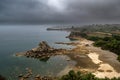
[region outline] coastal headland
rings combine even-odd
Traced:
[[[58,72],[58,76],[61,76],[66,74],[71,70],[84,72],[82,73],[91,73],[95,75],[96,77],[101,78],[105,78],[105,77],[109,78],[120,77],[120,63],[117,59],[118,56],[113,52],[108,51],[110,50],[104,50],[100,48],[102,47],[96,47],[92,44],[94,44],[94,41],[93,41],[86,39],[83,37],[73,36],[75,35],[71,34],[70,35],[66,37],[68,38],[76,40],[71,42],[66,43],[62,42],[55,42],[55,44],[69,45],[74,46],[74,48],[68,49],[56,49],[51,47],[44,41],[40,42],[38,46],[37,47],[32,49],[25,52],[15,54],[17,55],[15,56],[25,56],[29,58],[36,58],[38,59],[45,58],[57,55],[66,55],[71,59],[66,59],[67,61],[71,61],[71,60],[76,62],[75,66],[72,66],[70,65],[63,70],[59,73]],[[100,37],[102,34],[102,37],[106,35],[110,37],[112,35],[110,34],[104,34],[98,33]],[[93,35],[93,33],[95,37],[96,31],[92,33],[88,35]],[[68,29],[67,31],[71,30],[72,29]],[[75,34],[78,35],[80,34]],[[59,30],[58,28],[57,30]],[[63,28],[62,30],[64,30]],[[84,36],[83,34],[82,36]]]

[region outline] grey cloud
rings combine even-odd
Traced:
[[[64,5],[60,5],[65,8],[61,11],[58,10],[60,9],[54,8],[48,5],[48,0],[0,0],[0,22],[16,22],[39,23],[74,23],[100,23],[104,22],[109,23],[114,22],[118,23],[120,20],[120,0],[58,0]]]
[[[70,15],[79,20],[87,21],[89,22],[91,21],[96,22],[96,21],[100,22],[104,21],[102,22],[106,21],[110,22],[114,21],[118,22],[120,19],[119,12],[120,14],[120,7],[119,9],[120,5],[119,6],[120,2],[120,1],[116,0],[112,1],[114,0],[108,0],[99,2],[98,0],[98,3],[97,0],[92,0],[95,1],[97,2],[92,2],[91,3],[85,2],[83,2],[76,0],[77,3],[71,3],[67,5],[69,6],[68,9],[72,10],[68,13],[70,13]]]

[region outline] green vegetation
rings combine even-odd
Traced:
[[[72,38],[77,37],[81,37],[85,38],[89,40],[95,41],[94,46],[100,47],[105,50],[111,50],[109,51],[113,52],[118,55],[118,58],[117,58],[120,62],[120,35],[116,34],[111,34],[111,36],[107,36],[107,35],[103,37],[97,36],[98,35],[94,36],[89,35],[89,33],[81,32],[71,32],[71,35],[70,33],[69,38],[70,38],[74,37]]]
[[[106,78],[102,79],[96,78],[93,74],[89,73],[88,74],[84,74],[80,72],[79,71],[75,73],[72,69],[67,75],[62,76],[60,80],[120,80],[120,78],[111,78],[113,79]]]
[[[89,40],[95,41],[94,45],[98,47],[101,47],[102,49],[109,50],[112,52],[113,52],[118,55],[118,58],[117,58],[120,62],[120,24],[104,24],[106,25],[96,24],[96,25],[94,24],[92,25],[87,25],[80,27],[76,27],[72,28],[74,27],[71,28],[72,30],[71,34],[69,35],[71,38],[74,37],[81,37],[85,38]]]
[[[109,51],[113,52],[118,55],[118,58],[117,58],[120,62],[120,35],[111,35],[111,37],[107,37],[106,35],[106,37],[92,36],[87,35],[87,33],[75,32],[71,32],[70,37],[76,37],[74,36],[78,37],[82,37],[85,38],[89,40],[95,41],[94,46],[100,47],[105,50],[111,50]]]
[[[91,36],[87,36],[86,39],[94,41],[97,41],[103,38]]]
[[[84,32],[101,32],[110,33],[108,32],[113,33],[117,31],[118,33],[120,30],[120,24],[103,24],[105,25],[101,24],[94,24],[90,25],[86,25],[78,27],[73,26],[75,27],[72,26],[71,28],[68,28],[68,30],[75,31],[79,32],[78,31],[83,33]]]
[[[118,58],[117,58],[120,62],[120,35],[113,35],[110,37],[105,37],[103,38],[99,37],[95,36],[97,37],[93,36],[84,36],[86,37],[82,36],[83,37],[89,40],[95,41],[94,46],[100,47],[105,50],[111,50],[109,51],[113,52],[118,55]]]
[[[118,35],[114,35],[111,37],[107,37],[99,39],[95,41],[94,45],[102,48],[102,49],[109,50],[112,52],[116,53],[118,55],[118,59],[120,62],[120,36]]]

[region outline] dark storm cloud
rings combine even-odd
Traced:
[[[119,6],[120,2],[119,0],[98,0],[100,1],[96,0],[88,0],[90,1],[86,0],[82,1],[74,0],[77,2],[74,2],[74,1],[68,4],[69,8],[68,6],[69,11],[70,9],[72,10],[68,13],[70,13],[69,15],[73,16],[73,19],[77,21],[88,22],[99,22],[97,23],[102,22],[119,22],[120,18],[120,4]]]
[[[120,0],[0,0],[0,22],[15,22],[40,23],[61,23],[59,22],[69,23],[73,22],[73,23],[77,22],[82,23],[100,23],[105,22],[109,23],[112,22],[116,22],[116,23],[120,21]]]

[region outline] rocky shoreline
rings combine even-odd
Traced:
[[[57,55],[66,55],[71,58],[69,59],[75,61],[76,61],[76,65],[73,67],[72,68],[73,70],[77,71],[86,72],[90,72],[97,76],[97,77],[102,78],[109,77],[107,78],[120,77],[120,73],[119,72],[120,68],[118,68],[118,65],[120,65],[114,57],[111,57],[107,59],[108,61],[106,62],[106,58],[104,58],[105,56],[107,57],[109,56],[105,55],[106,54],[104,53],[109,51],[102,50],[98,48],[93,46],[92,44],[93,42],[82,38],[78,38],[77,36],[78,41],[72,42],[72,43],[56,42],[56,44],[71,45],[76,47],[74,48],[69,50],[65,49],[56,49],[51,47],[46,43],[48,42],[43,41],[39,43],[38,47],[32,49],[26,52],[22,53],[15,54],[18,56],[21,55],[32,58],[37,58],[42,59],[40,58],[45,58]],[[111,62],[111,58],[116,62],[114,65],[110,65],[114,63]],[[108,54],[112,55],[111,56],[113,55],[112,52]],[[108,74],[116,74],[114,75],[108,76],[110,75]],[[72,69],[71,68],[69,69],[67,67],[67,71],[68,70]],[[64,71],[66,71],[65,69],[62,73],[62,75]],[[65,59],[68,61],[70,60]],[[116,65],[117,67],[113,66]],[[104,55],[102,55],[103,53]],[[110,68],[107,68],[108,67]],[[105,72],[106,71],[108,72]]]
[[[38,47],[32,49],[25,52],[17,53],[16,56],[25,56],[29,58],[29,57],[34,58],[41,58],[39,59],[46,58],[50,58],[48,57],[53,56],[63,54],[67,52],[67,50],[65,49],[56,49],[51,47],[46,43],[48,42],[43,41],[39,43]]]
[[[54,44],[59,44],[68,45],[75,46],[75,47],[71,49],[60,49],[62,48],[59,49],[53,48],[49,46],[47,42],[43,41],[42,42],[41,41],[37,47],[32,49],[25,52],[16,53],[16,56],[26,56],[28,58],[36,58],[41,59],[48,58],[52,56],[59,55],[67,55],[75,53],[80,53],[85,54],[89,52],[85,49],[85,47],[81,46],[83,47],[79,46],[77,46],[75,45],[79,45],[79,43],[77,42],[66,43],[62,42],[57,42]]]
[[[28,68],[26,68],[26,73],[24,74],[20,74],[18,77],[19,80],[53,80],[53,77],[47,76],[42,76],[38,74],[34,76],[33,77],[32,69]]]

